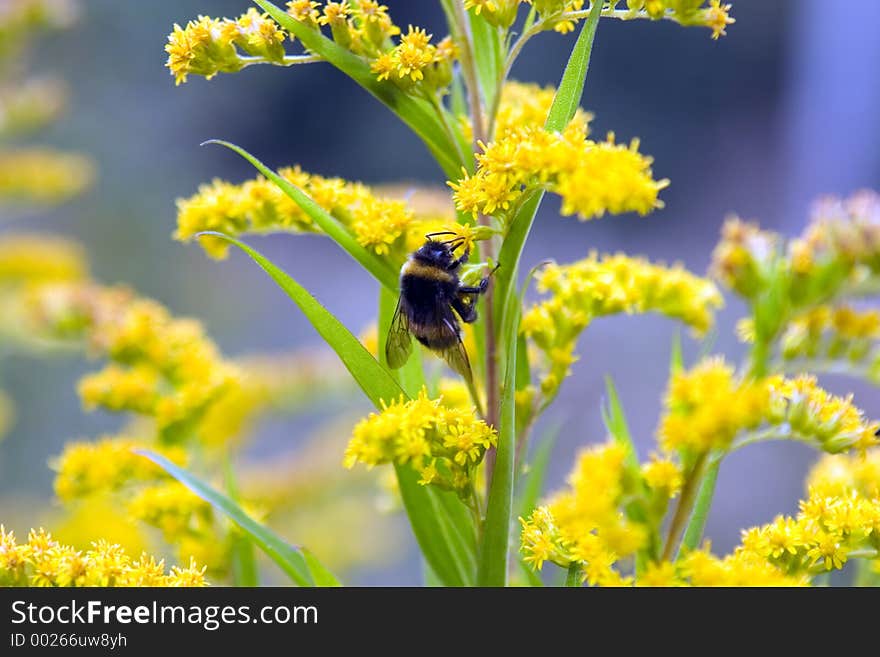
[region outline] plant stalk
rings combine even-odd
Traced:
[[[480,89],[473,49],[473,41],[467,16],[463,2],[459,0],[452,3],[453,4],[460,40],[462,72],[469,100],[474,143],[473,149],[475,154],[479,151],[480,143],[486,143],[486,136]],[[494,281],[491,280],[485,295],[485,328],[486,332],[485,349],[486,423],[499,429],[499,401],[497,355],[497,347],[494,316]],[[490,448],[486,455],[486,479],[487,491],[491,486],[495,457],[495,448]],[[494,239],[484,241],[482,256],[487,260],[495,257]],[[480,214],[478,218],[479,225],[490,226],[491,222],[488,216]]]
[[[705,473],[709,452],[705,452],[698,457],[684,486],[677,506],[671,521],[667,538],[661,558],[666,561],[672,560],[675,550],[688,518],[694,506],[701,482]]]

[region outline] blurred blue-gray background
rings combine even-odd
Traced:
[[[2,226],[2,230],[50,230],[74,237],[86,246],[99,281],[127,283],[168,305],[176,313],[200,318],[226,354],[279,350],[317,343],[317,337],[295,308],[256,267],[238,255],[220,264],[207,259],[199,248],[172,242],[176,198],[193,194],[198,184],[219,176],[237,182],[254,174],[249,165],[221,147],[198,147],[207,138],[223,138],[239,144],[274,166],[298,163],[307,171],[375,183],[408,182],[442,185],[445,180],[417,139],[380,105],[330,66],[260,67],[176,87],[164,64],[164,42],[172,26],[201,14],[236,15],[248,8],[246,0],[182,0],[142,3],[87,0],[78,26],[39,41],[32,68],[58,73],[71,87],[70,113],[39,138],[45,143],[87,152],[97,160],[100,180],[88,194],[54,211]],[[594,133],[613,130],[621,141],[640,136],[643,151],[655,157],[654,173],[673,182],[661,195],[667,207],[645,218],[627,216],[582,223],[558,216],[558,204],[545,202],[525,256],[528,263],[551,257],[563,262],[583,257],[591,249],[642,254],[656,260],[684,262],[692,271],[705,272],[725,214],[735,212],[789,234],[801,231],[812,199],[826,193],[846,194],[863,187],[880,188],[880,84],[880,2],[855,0],[831,8],[825,0],[734,0],[735,25],[716,43],[705,29],[685,29],[671,23],[601,21],[582,105],[595,114]],[[599,412],[604,375],[614,376],[643,457],[652,449],[675,326],[654,316],[598,320],[580,340],[580,359],[549,416],[563,426],[551,469],[550,488],[561,486],[578,448],[605,438]],[[70,438],[95,435],[116,425],[112,418],[82,414],[74,390],[75,380],[88,366],[75,359],[49,361],[18,357],[3,362],[2,382],[18,404],[18,423],[0,447],[0,495],[21,494],[31,499],[50,499],[52,474],[46,462]],[[738,452],[725,462],[707,532],[717,550],[727,550],[739,540],[739,529],[795,510],[813,453],[798,445],[769,444]],[[251,241],[310,289],[356,333],[374,318],[375,284],[329,241],[318,237],[280,236]],[[575,37],[549,33],[532,40],[514,71],[515,79],[556,84]],[[397,24],[422,24],[439,36],[445,33],[438,2],[386,0]],[[732,329],[743,308],[729,297],[713,349],[735,359],[742,355]],[[354,574],[355,582],[410,584],[420,580],[413,557],[406,566]],[[826,385],[839,392],[855,390],[857,403],[875,417],[880,414],[876,390],[831,378]],[[296,440],[301,428],[291,421],[267,435],[260,449]],[[692,361],[700,347],[686,338],[685,355]],[[341,531],[339,541],[358,540]]]

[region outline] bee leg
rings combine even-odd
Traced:
[[[461,266],[467,263],[470,253],[469,247],[459,258],[452,262],[451,267],[453,269],[457,269]]]
[[[488,287],[489,281],[489,277],[484,277],[480,282],[478,286],[465,286],[459,287],[458,291],[460,294],[464,294],[479,295],[485,293]]]
[[[475,304],[471,303],[466,303],[463,297],[459,296],[450,301],[453,308],[458,314],[462,321],[466,323],[473,323],[477,318],[477,313]]]

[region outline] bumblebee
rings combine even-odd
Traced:
[[[423,345],[443,358],[451,368],[463,376],[468,383],[472,383],[472,373],[466,350],[462,342],[459,321],[471,323],[477,320],[476,300],[488,289],[489,277],[483,277],[477,286],[464,286],[457,273],[470,257],[468,248],[457,258],[455,252],[466,240],[449,231],[426,235],[426,242],[407,259],[400,271],[400,295],[386,341],[386,359],[392,370],[400,367],[407,361],[412,349],[411,334]],[[433,239],[443,235],[453,235],[452,239],[441,241]]]

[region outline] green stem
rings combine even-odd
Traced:
[[[679,501],[670,524],[668,535],[664,547],[662,555],[663,560],[671,560],[675,551],[678,541],[697,499],[697,494],[700,488],[708,460],[708,454],[703,452],[697,459],[683,487]]]
[[[565,582],[565,587],[575,587],[579,588],[583,585],[582,574],[582,570],[581,565],[577,562],[573,562],[568,568],[567,574]]]
[[[242,64],[245,67],[257,64],[269,64],[286,67],[294,65],[314,63],[324,61],[324,58],[318,55],[303,55],[299,56],[285,56],[282,62],[267,59],[262,57],[252,56],[239,56],[239,60]]]
[[[695,504],[686,528],[684,534],[679,551],[684,550],[689,551],[697,548],[702,538],[710,507],[712,503],[721,457],[719,455],[710,459],[701,483]]]
[[[448,119],[448,114],[436,94],[429,94],[427,97],[428,102],[434,107],[443,126],[444,130],[449,138],[451,143],[455,146],[456,153],[462,166],[467,166],[468,161],[462,149],[458,139]]]

